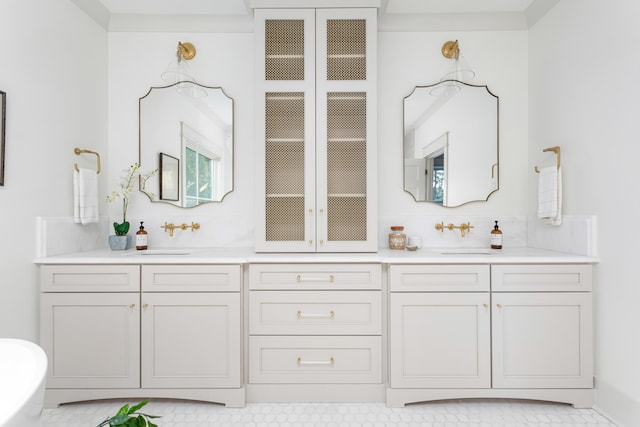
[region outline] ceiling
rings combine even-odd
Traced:
[[[348,5],[359,6],[380,6],[379,29],[385,31],[503,30],[526,30],[561,0],[70,0],[110,31],[175,31],[198,32],[253,32],[252,7],[290,7],[319,6],[336,7]]]

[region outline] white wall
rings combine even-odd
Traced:
[[[600,263],[595,270],[595,332],[597,391],[596,406],[622,426],[636,426],[640,417],[640,290],[636,268],[639,252],[635,236],[640,207],[637,186],[640,179],[638,160],[640,155],[638,101],[640,97],[640,27],[637,22],[640,12],[640,3],[635,0],[620,0],[612,3],[595,0],[563,0],[530,30],[530,101],[530,169],[535,164],[553,161],[553,156],[541,153],[543,148],[556,145],[561,146],[564,187],[564,212],[568,214],[598,214]],[[535,177],[531,174],[529,182],[529,212],[535,212]]]
[[[446,215],[522,215],[526,213],[527,198],[522,190],[527,184],[528,139],[527,128],[528,95],[527,90],[527,31],[486,31],[482,32],[385,32],[379,33],[379,76],[378,150],[379,162],[378,169],[380,226],[387,229],[395,217]],[[499,132],[500,190],[492,195],[487,203],[473,203],[454,208],[446,208],[430,203],[416,203],[411,195],[403,191],[402,155],[403,117],[403,101],[416,85],[426,85],[436,83],[449,65],[440,53],[443,42],[459,39],[462,54],[476,72],[473,84],[488,86],[492,93],[499,97]]]
[[[419,218],[432,215],[480,215],[503,216],[525,215],[527,198],[522,190],[527,184],[527,32],[523,31],[501,32],[428,33],[378,33],[379,111],[378,115],[379,173],[379,229],[385,231],[398,215]],[[222,86],[230,97],[234,98],[235,114],[235,190],[220,203],[208,204],[192,209],[183,210],[164,204],[152,204],[143,196],[134,193],[128,216],[132,224],[143,219],[152,245],[158,247],[183,246],[253,246],[254,163],[253,116],[253,34],[153,33],[109,33],[109,149],[112,160],[108,166],[110,183],[114,183],[124,168],[138,159],[137,145],[138,131],[138,98],[145,94],[150,86],[164,86],[160,75],[174,55],[177,41],[190,41],[196,46],[197,55],[189,64],[199,83],[211,86]],[[450,210],[428,203],[415,203],[410,195],[402,190],[402,113],[403,99],[415,86],[436,83],[449,64],[440,54],[441,45],[449,39],[459,39],[463,53],[477,72],[474,84],[486,84],[500,99],[500,159],[510,159],[500,164],[500,191],[493,194],[488,203],[474,203]],[[159,228],[164,221],[201,221],[202,229],[195,233],[177,233],[171,239]],[[120,215],[117,206],[111,206],[109,212],[114,219]],[[485,232],[488,240],[490,227]]]
[[[197,82],[207,86],[222,87],[227,95],[234,99],[234,191],[225,197],[223,203],[210,203],[186,210],[164,203],[151,203],[147,197],[136,191],[132,194],[127,217],[133,228],[137,228],[137,221],[144,221],[151,247],[191,246],[253,246],[254,165],[253,114],[254,71],[253,66],[253,35],[248,33],[116,33],[109,33],[109,150],[112,161],[107,165],[110,185],[114,187],[125,169],[131,164],[138,161],[138,114],[139,98],[146,95],[150,87],[160,87],[168,84],[159,77],[174,58],[178,41],[194,43],[197,52],[195,58],[188,63]],[[166,221],[176,223],[196,221],[202,225],[199,231],[186,233],[177,231],[172,238],[159,227]],[[114,204],[108,207],[112,221],[121,217],[120,204]],[[142,170],[151,170],[158,165],[142,166]]]
[[[7,92],[5,184],[0,190],[0,222],[2,226],[0,249],[0,337],[18,337],[38,342],[38,309],[39,305],[38,268],[31,262],[36,254],[36,217],[41,215],[56,216],[72,216],[72,178],[73,164],[95,168],[95,156],[77,157],[73,152],[75,146],[100,152],[106,161],[106,82],[106,32],[68,0],[1,0],[0,5],[0,38],[3,42],[3,53],[0,57],[0,90]],[[106,174],[100,174],[100,186],[106,185]]]

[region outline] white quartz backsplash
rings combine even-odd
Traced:
[[[423,248],[457,248],[461,247],[486,248],[490,246],[491,231],[496,219],[503,233],[503,248],[529,247],[588,256],[597,256],[597,217],[592,215],[565,215],[561,226],[551,226],[543,223],[534,217],[518,216],[456,216],[452,215],[432,216],[398,216],[378,218],[378,247],[388,249],[388,234],[392,225],[403,225],[407,236],[421,236]],[[215,217],[181,216],[175,215],[170,218],[148,217],[143,220],[148,234],[149,248],[189,248],[254,247],[254,224],[252,216]],[[113,234],[112,219],[101,217],[98,224],[81,225],[74,222],[72,217],[38,217],[37,224],[36,258],[107,248],[107,235]],[[200,229],[195,231],[176,229],[172,238],[161,227],[167,219],[177,225],[184,223],[190,225],[192,221],[200,223]],[[458,225],[469,222],[473,228],[462,237],[459,229],[439,231],[435,229],[435,223]],[[131,227],[129,234],[135,234],[139,226],[139,219],[130,219]]]
[[[527,247],[527,216],[496,217],[476,216],[459,216],[443,215],[441,216],[397,216],[386,218],[379,218],[379,247],[388,247],[388,236],[390,232],[390,226],[397,225],[404,225],[406,236],[421,236],[424,247],[450,248],[457,247],[489,248],[491,235],[496,219],[503,234],[503,247]],[[446,226],[450,223],[457,225],[469,223],[473,228],[462,237],[460,229],[448,230]],[[435,229],[435,224],[444,222],[445,229],[441,231]]]

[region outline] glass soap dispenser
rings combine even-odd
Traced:
[[[494,228],[491,232],[491,248],[494,249],[502,249],[502,243],[503,237],[502,232],[499,228],[497,219],[495,222]]]
[[[146,230],[144,228],[143,223],[141,220],[139,230],[136,234],[136,249],[139,250],[147,250],[148,244],[148,234]]]

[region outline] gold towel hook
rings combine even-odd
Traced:
[[[551,147],[543,149],[543,152],[553,152],[556,154],[557,158],[557,168],[560,169],[561,165],[561,150],[559,146],[553,146],[555,147]],[[540,173],[540,169],[536,166],[535,165],[534,169],[536,173]]]
[[[74,152],[77,156],[83,153],[95,154],[97,157],[97,169],[96,173],[99,174],[101,170],[100,161],[100,154],[94,151],[77,148],[76,149],[75,147]],[[74,169],[79,172],[79,169],[77,164],[78,163],[74,164]]]

